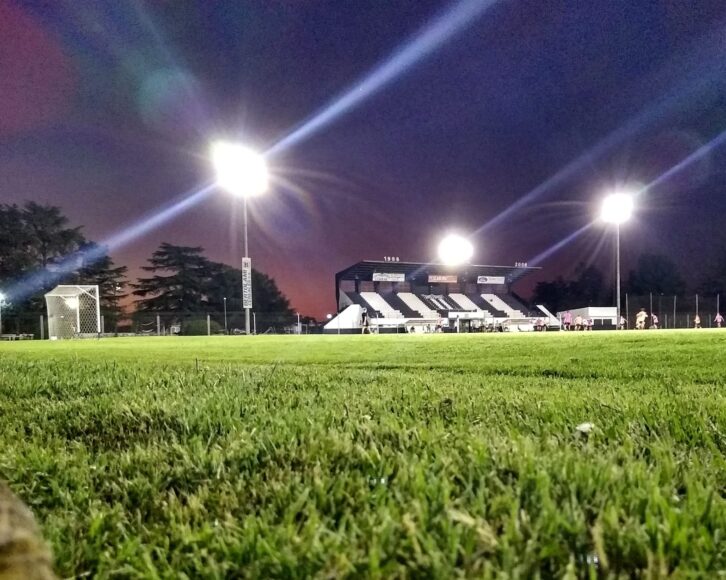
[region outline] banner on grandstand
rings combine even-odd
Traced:
[[[505,284],[505,276],[478,276],[477,280],[477,284]]]
[[[455,284],[459,281],[456,275],[428,275],[428,283],[448,283]]]
[[[252,275],[251,258],[242,258],[242,282],[243,304],[243,309],[252,309]]]
[[[373,274],[372,281],[377,282],[405,282],[405,273],[389,273],[375,272]]]

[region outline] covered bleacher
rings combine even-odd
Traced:
[[[346,328],[341,328],[341,319],[333,318],[326,327],[326,332],[362,332],[364,324],[379,332],[464,332],[490,330],[531,330],[535,319],[542,316],[541,312],[531,310],[512,290],[512,286],[523,277],[538,269],[522,265],[512,266],[467,265],[456,267],[434,264],[392,261],[366,261],[356,263],[336,274],[336,301],[339,314],[354,306],[364,319],[348,328],[352,316],[345,316]]]

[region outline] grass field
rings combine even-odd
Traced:
[[[531,335],[156,338],[52,343],[0,343],[0,475],[32,507],[52,545],[59,576],[174,578],[259,577],[263,578],[416,577],[550,578],[555,577],[726,577],[726,331],[555,333]],[[575,428],[586,421],[595,426],[588,435]]]

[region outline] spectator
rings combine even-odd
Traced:
[[[639,312],[637,313],[636,318],[636,329],[641,330],[645,329],[647,318],[648,320],[648,315],[644,308],[641,308]]]
[[[717,313],[714,319],[717,328],[721,328],[724,321],[724,317],[719,313]]]

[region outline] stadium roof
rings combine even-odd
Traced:
[[[512,283],[526,275],[540,269],[539,267],[514,266],[474,265],[468,264],[457,266],[451,266],[434,263],[427,263],[363,260],[337,273],[336,280],[373,280],[373,274],[404,274],[406,281],[428,283],[430,276],[457,276],[459,282],[471,282],[476,283],[479,276],[491,276],[504,277],[507,283]]]

